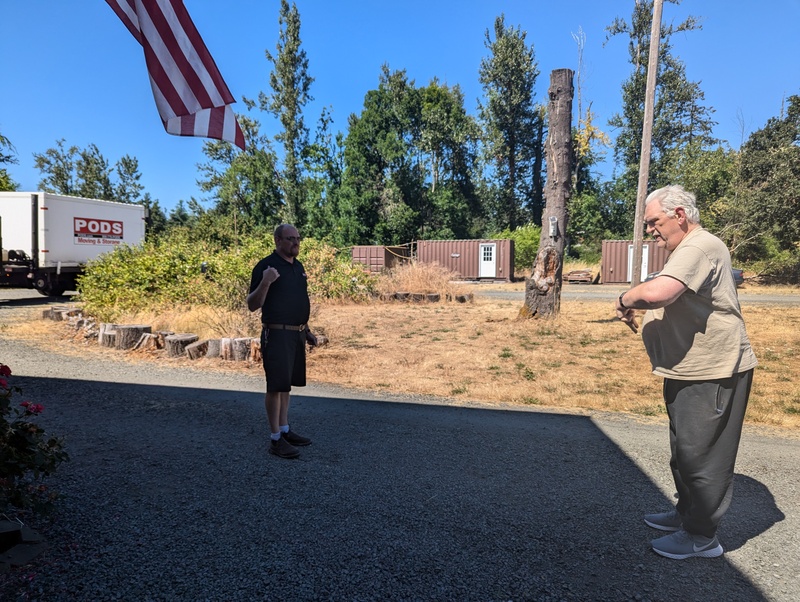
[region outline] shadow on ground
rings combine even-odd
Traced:
[[[724,558],[669,561],[652,553],[648,541],[660,534],[641,523],[643,512],[666,508],[670,503],[653,483],[588,417],[544,413],[298,396],[291,406],[295,429],[315,439],[298,460],[289,461],[267,456],[263,395],[251,392],[34,378],[19,381],[27,396],[46,406],[46,429],[66,437],[72,458],[51,481],[65,496],[47,533],[52,548],[37,561],[33,589],[62,592],[58,600],[89,599],[240,600],[691,600],[763,600],[760,590]],[[777,507],[764,513],[765,486],[740,475],[732,513],[760,512],[760,521],[745,520],[751,531],[728,536],[737,548],[783,517]],[[79,590],[62,586],[81,582]]]

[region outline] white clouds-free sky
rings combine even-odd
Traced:
[[[381,66],[406,70],[409,78],[424,86],[434,77],[449,85],[458,84],[464,92],[468,111],[474,114],[481,89],[478,79],[479,62],[486,56],[485,33],[502,12],[509,26],[520,26],[533,46],[540,71],[536,89],[537,99],[545,102],[550,71],[561,68],[577,69],[578,51],[572,35],[581,29],[587,37],[583,57],[583,103],[591,102],[598,124],[614,137],[606,122],[621,106],[621,85],[630,73],[626,38],[619,36],[605,44],[605,28],[618,16],[629,20],[634,0],[494,0],[407,0],[403,2],[376,2],[364,0],[295,0],[301,17],[301,38],[308,57],[314,101],[305,110],[306,124],[313,130],[322,107],[332,107],[335,131],[346,131],[348,114],[360,112],[366,92],[377,87]],[[198,163],[203,163],[202,139],[166,135],[156,111],[141,48],[103,0],[0,0],[0,55],[3,64],[0,97],[0,133],[13,143],[20,164],[6,166],[22,190],[35,190],[42,175],[34,167],[33,153],[42,153],[63,138],[68,146],[96,145],[112,164],[126,154],[138,158],[144,188],[169,211],[180,199],[203,198],[196,184]],[[784,97],[800,92],[800,38],[795,31],[800,19],[800,0],[685,0],[679,5],[665,3],[663,21],[679,23],[689,14],[699,18],[704,29],[672,36],[673,52],[684,61],[689,79],[699,82],[718,124],[714,134],[737,148],[745,136],[779,114]],[[266,49],[274,51],[278,36],[279,0],[186,0],[187,8],[236,100],[235,111],[247,112],[241,97],[257,98],[260,91],[269,91]],[[262,122],[262,131],[273,136],[278,127],[271,115],[255,110],[252,116]]]

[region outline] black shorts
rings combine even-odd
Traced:
[[[275,329],[271,330],[266,328],[262,328],[261,343],[263,364],[265,372],[268,392],[289,392],[292,386],[306,386],[306,370],[305,353],[306,331],[281,330]]]

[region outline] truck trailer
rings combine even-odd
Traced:
[[[0,192],[0,247],[2,251],[0,286],[19,288],[34,288],[45,296],[59,296],[68,290],[75,290],[77,277],[82,273],[87,262],[122,245],[138,245],[144,240],[146,222],[145,207],[139,205],[60,195],[40,191],[36,192]]]

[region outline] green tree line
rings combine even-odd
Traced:
[[[495,237],[535,240],[530,231],[540,227],[544,203],[544,145],[547,134],[546,103],[536,100],[540,74],[533,43],[524,31],[498,16],[484,35],[485,56],[476,67],[482,93],[475,115],[468,113],[460,87],[434,79],[421,86],[403,70],[382,66],[375,88],[366,92],[360,112],[350,115],[345,131],[333,132],[330,108],[323,109],[311,131],[304,111],[312,99],[313,79],[301,36],[301,19],[296,4],[281,0],[278,18],[278,37],[274,50],[264,51],[269,70],[264,91],[244,100],[247,112],[238,116],[248,145],[243,152],[226,142],[204,141],[198,181],[205,198],[182,200],[167,215],[143,188],[136,158],[125,155],[112,166],[96,146],[69,148],[64,140],[33,158],[42,175],[42,190],[144,204],[150,209],[149,237],[158,236],[177,228],[190,230],[198,240],[215,240],[224,245],[237,245],[240,237],[267,231],[279,222],[293,222],[306,235],[340,248],[361,244],[401,244],[414,240]],[[800,95],[773,100],[780,111],[736,149],[714,137],[714,109],[706,103],[700,83],[688,80],[685,66],[672,47],[675,34],[702,35],[698,19],[690,17],[681,23],[662,25],[648,188],[680,183],[697,194],[704,225],[725,239],[737,262],[748,265],[768,280],[797,283],[800,278]],[[606,124],[617,134],[612,145],[598,123],[589,103],[585,112],[578,79],[578,115],[574,130],[575,172],[569,210],[568,253],[583,260],[597,261],[602,239],[631,239],[636,197],[653,1],[638,0],[628,19],[616,18],[606,29],[606,44],[627,42],[631,73],[620,86],[620,109]],[[5,166],[17,162],[12,143],[0,134],[0,187],[12,190],[16,186]],[[613,153],[614,175],[604,180],[596,170],[606,151]],[[279,132],[272,139],[263,133],[259,117],[277,121]]]

